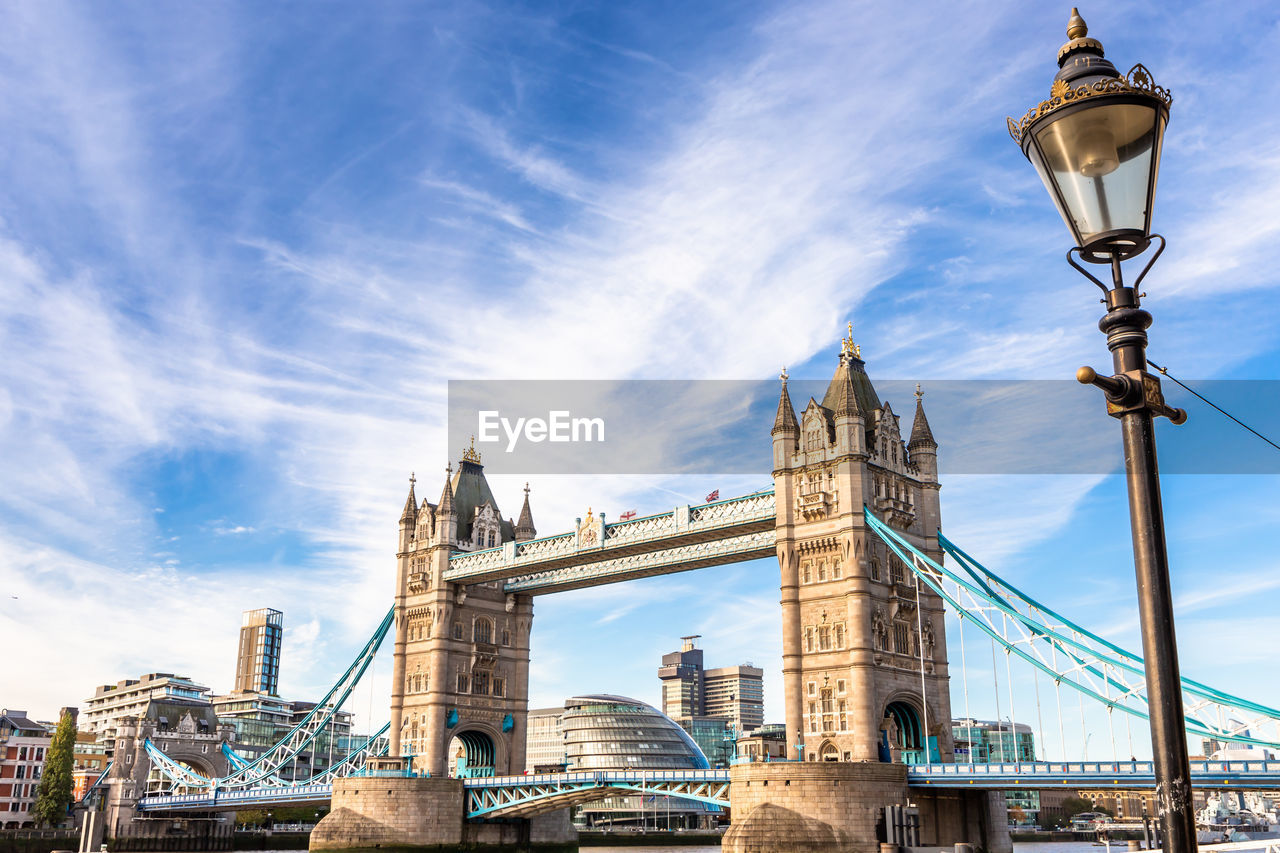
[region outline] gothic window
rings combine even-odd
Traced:
[[[429,640],[432,636],[433,620],[429,615],[425,621],[425,638]],[[421,635],[419,639],[424,639]]]
[[[816,696],[816,682],[809,682],[807,689],[808,695],[812,696]]]
[[[826,651],[831,649],[830,636],[830,628],[826,625],[818,627],[818,639],[820,651]]]
[[[505,679],[501,677],[494,677],[492,680],[492,695],[500,698],[505,696]]]
[[[453,639],[458,640],[463,639],[463,624],[459,621],[455,621],[453,624],[453,629],[452,633]]]
[[[890,582],[896,584],[900,584],[904,582],[904,567],[900,559],[895,556],[890,556]]]
[[[842,694],[846,692],[846,681],[840,678],[837,682],[837,692]]]
[[[493,548],[495,545],[495,533],[491,530],[488,534],[487,541],[488,547]]]
[[[812,573],[811,562],[806,560],[802,565],[803,575],[803,583],[807,584],[811,582],[812,578]]]
[[[488,695],[489,691],[489,676],[484,673],[477,673],[472,676],[471,692],[476,695]]]
[[[819,717],[817,711],[817,704],[811,701],[809,704],[810,730],[812,732],[819,732]]]
[[[821,582],[827,579],[826,563],[825,560],[818,563],[817,572],[817,579]]]
[[[511,646],[510,633],[510,629],[504,628],[501,633],[501,642],[503,646]]]
[[[842,578],[842,568],[840,560],[836,559],[833,563],[832,570],[832,578],[838,580]]]
[[[474,642],[479,643],[492,644],[493,634],[493,625],[491,621],[484,617],[476,617],[474,624]]]
[[[469,679],[467,674],[459,672],[457,676],[457,693],[464,694],[469,692]]]
[[[871,580],[878,582],[881,580],[881,571],[880,562],[878,557],[872,557],[870,564],[870,570]]]
[[[835,648],[839,649],[844,648],[845,641],[844,638],[844,628],[843,623],[837,623],[834,627],[834,634]]]
[[[847,704],[846,700],[839,700],[838,704],[839,722],[839,730],[843,731],[847,730]]]
[[[805,648],[806,652],[812,652],[814,649],[814,633],[812,628],[805,628]]]
[[[833,731],[835,726],[834,707],[831,688],[824,688],[821,692],[821,703],[823,723],[822,731]]]
[[[894,622],[893,630],[894,642],[894,651],[900,654],[910,654],[910,630],[906,622]]]

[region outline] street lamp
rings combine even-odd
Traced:
[[[1150,230],[1163,135],[1172,96],[1138,63],[1123,77],[1105,57],[1101,43],[1088,37],[1086,24],[1074,8],[1049,96],[1018,121],[1008,120],[1009,131],[1038,172],[1076,243],[1066,256],[1069,263],[1103,290],[1108,311],[1099,322],[1113,356],[1115,375],[1102,376],[1087,366],[1077,372],[1077,380],[1104,390],[1109,414],[1121,420],[1122,428],[1159,813],[1168,853],[1191,853],[1197,849],[1185,728],[1152,419],[1161,415],[1180,425],[1187,414],[1165,404],[1158,378],[1148,373],[1145,351],[1151,315],[1141,308],[1138,286],[1164,248],[1164,239]],[[1121,262],[1144,253],[1156,239],[1160,245],[1130,287],[1123,283]],[[1110,266],[1111,286],[1103,283],[1076,260]]]

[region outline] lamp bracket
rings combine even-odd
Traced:
[[[1066,255],[1068,263],[1102,290],[1104,295],[1110,292],[1110,288],[1103,282],[1092,274],[1075,259],[1078,252],[1081,259],[1093,263],[1110,263],[1117,260],[1122,261],[1134,256],[1135,252],[1115,253],[1109,258],[1105,257],[1106,253],[1074,246]],[[1131,286],[1136,292],[1140,284],[1163,252],[1167,245],[1165,238],[1158,234],[1151,234],[1147,240],[1147,245],[1154,240],[1159,240],[1159,246]],[[1115,286],[1119,288],[1122,284],[1119,278],[1118,263],[1113,263],[1116,278]]]

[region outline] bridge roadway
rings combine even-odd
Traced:
[[[611,523],[588,524],[575,531],[521,542],[507,542],[497,548],[453,555],[442,579],[464,585],[504,580],[506,592],[550,593],[776,555],[776,506],[772,489],[704,504],[679,506],[670,512]]]
[[[464,779],[468,818],[527,816],[610,796],[634,793],[670,796],[728,807],[730,770],[632,771],[593,771]],[[1008,789],[1016,787],[1048,788],[1061,785],[1076,789],[1154,788],[1154,765],[1148,761],[1097,762],[1032,762],[996,764],[955,764],[915,765],[908,767],[908,784],[915,787]],[[179,795],[150,795],[139,800],[139,810],[146,812],[205,812],[329,802],[332,791],[330,783]],[[1280,789],[1280,761],[1200,761],[1191,763],[1193,786],[1204,789]]]

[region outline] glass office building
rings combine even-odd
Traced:
[[[560,724],[567,770],[641,770],[708,769],[709,762],[693,739],[676,722],[648,704],[628,697],[601,694],[573,697],[567,700]],[[713,826],[719,813],[716,807],[662,795],[630,795],[622,797],[611,797],[582,805],[574,819],[582,826],[673,828]]]

